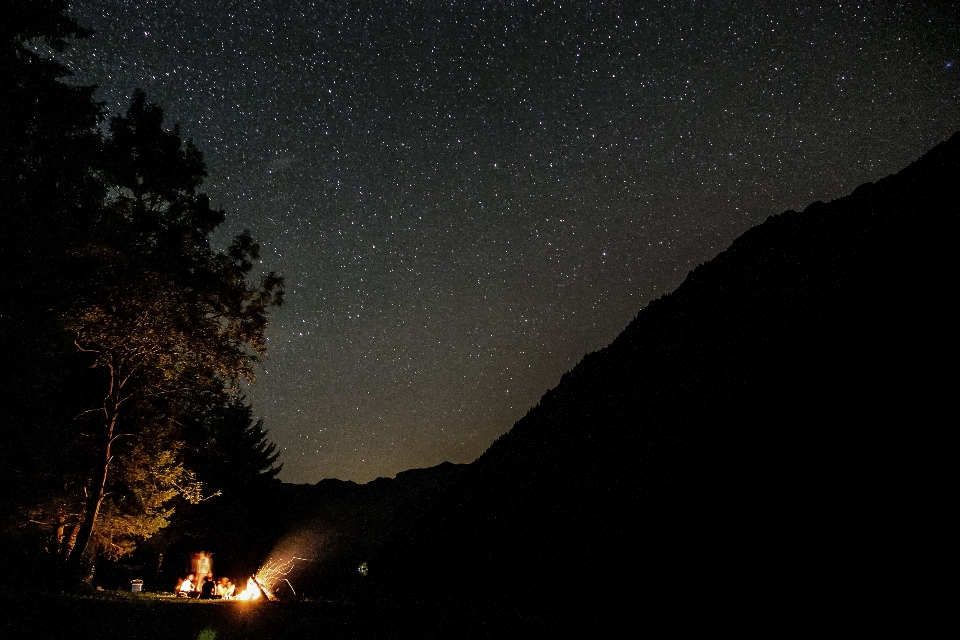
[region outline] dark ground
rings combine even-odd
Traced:
[[[7,638],[124,638],[177,640],[240,638],[299,638],[304,637],[349,638],[359,637],[362,630],[355,622],[348,606],[329,602],[205,602],[146,594],[137,595],[114,592],[100,592],[89,595],[30,593],[4,594],[5,612],[0,620],[0,636]]]
[[[652,610],[639,601],[611,603],[610,620],[633,620],[631,628],[610,628],[604,621],[602,608],[592,623],[581,628],[559,626],[536,611],[524,616],[507,615],[509,626],[499,629],[494,615],[474,623],[462,620],[452,629],[441,620],[424,620],[412,614],[406,621],[352,602],[316,601],[258,602],[221,602],[178,599],[169,594],[99,591],[84,595],[34,592],[1,592],[0,638],[105,638],[182,640],[323,638],[327,639],[448,637],[453,638],[613,637],[624,634],[639,638],[703,638],[732,635],[739,637],[862,637],[882,631],[883,635],[933,632],[932,622],[943,615],[943,602],[912,603],[903,609],[881,605],[858,616],[840,615],[832,625],[825,613],[841,605],[812,593],[803,608],[794,603],[780,611],[747,600],[735,606],[705,607],[702,602],[687,607],[680,598],[675,607]],[[806,607],[810,616],[801,614]]]

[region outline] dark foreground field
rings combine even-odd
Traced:
[[[38,593],[0,593],[0,638],[66,638],[195,640],[321,638],[328,640],[363,638],[512,638],[605,637],[623,632],[638,638],[704,638],[735,634],[739,637],[857,637],[882,629],[906,633],[928,629],[931,619],[942,612],[942,606],[931,602],[928,607],[909,607],[918,617],[905,615],[895,607],[878,607],[862,615],[831,617],[826,610],[835,607],[813,596],[806,604],[778,610],[750,601],[716,607],[680,596],[673,607],[648,611],[641,602],[618,603],[616,612],[610,611],[610,618],[618,620],[617,632],[598,618],[584,628],[558,624],[538,611],[500,625],[496,611],[480,620],[425,619],[410,611],[406,617],[388,606],[379,612],[357,603],[318,601],[257,602],[221,602],[178,599],[171,596],[104,591],[85,595]]]
[[[157,595],[101,591],[87,595],[51,593],[0,593],[0,638],[65,638],[194,640],[322,638],[326,640],[373,638],[528,638],[591,635],[611,631],[598,619],[594,628],[561,630],[541,612],[531,612],[529,616],[506,615],[506,619],[496,612],[475,621],[438,616],[429,620],[411,611],[399,612],[388,605],[381,611],[355,603],[320,601],[248,602],[197,601]],[[651,618],[637,602],[630,634],[635,637],[651,638],[702,637],[718,630],[735,628],[783,637],[782,630],[792,628],[796,621],[759,620],[756,610],[728,611],[723,620],[695,609]],[[618,611],[612,618],[621,618],[626,611]]]
[[[366,634],[362,620],[356,621],[346,605],[326,602],[204,602],[145,594],[140,595],[111,592],[101,592],[85,596],[58,594],[3,594],[3,613],[0,619],[0,638],[107,638],[201,640],[236,638],[355,638]]]

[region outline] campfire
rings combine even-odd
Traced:
[[[294,596],[297,593],[287,577],[300,561],[311,561],[305,558],[295,557],[288,560],[268,560],[253,576],[249,576],[243,590],[235,593],[231,582],[226,578],[221,578],[221,586],[230,585],[229,591],[221,591],[219,586],[215,586],[212,581],[212,560],[208,553],[194,554],[192,565],[207,573],[197,572],[198,578],[192,573],[178,585],[177,590],[181,597],[212,598],[245,601],[254,601],[262,598],[268,601],[278,600],[274,592],[284,581]],[[208,595],[204,595],[202,590],[197,589],[198,584],[205,581],[210,584]]]
[[[275,591],[285,582],[291,593],[296,597],[296,592],[287,576],[296,568],[298,562],[310,562],[307,558],[293,557],[288,560],[277,560],[272,558],[262,565],[254,575],[249,576],[242,591],[236,592],[232,582],[227,577],[221,577],[216,584],[213,580],[213,568],[212,553],[200,552],[191,556],[191,573],[179,583],[177,590],[179,597],[195,597],[201,599],[218,599],[248,601],[264,600],[271,601],[278,600]]]
[[[276,600],[275,596],[257,581],[255,577],[251,576],[248,580],[245,589],[232,598],[236,600],[248,601],[257,600],[262,596],[269,600]]]
[[[298,562],[310,562],[310,559],[299,557],[293,557],[288,560],[276,560],[272,558],[262,565],[255,575],[248,580],[247,587],[243,593],[249,591],[252,587],[263,594],[269,600],[275,600],[274,591],[279,587],[281,582],[285,582],[292,593],[297,594],[287,577],[295,568]],[[256,595],[250,599],[257,599]]]

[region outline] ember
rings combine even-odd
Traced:
[[[175,590],[179,597],[194,598],[205,600],[229,600],[235,597],[236,586],[231,579],[225,576],[220,576],[218,580],[214,581],[212,554],[206,551],[190,554],[190,572],[187,577],[179,582]]]
[[[238,594],[234,596],[234,599],[246,601],[251,600],[258,600],[261,596],[261,590],[259,586],[255,581],[253,577],[250,577],[247,582],[246,588]]]
[[[264,599],[270,601],[276,600],[275,590],[285,582],[295,597],[296,592],[287,577],[296,567],[298,562],[308,562],[313,560],[295,556],[286,561],[270,559],[260,567],[255,575],[249,577],[242,591],[236,592],[237,588],[229,578],[221,577],[215,583],[212,573],[212,558],[210,553],[202,552],[192,556],[192,568],[197,572],[190,574],[177,585],[177,592],[180,597],[250,601]]]
[[[257,600],[263,597],[269,600],[276,600],[273,590],[282,582],[286,582],[295,595],[293,588],[286,576],[294,569],[298,561],[310,561],[306,558],[294,557],[287,561],[275,561],[271,559],[260,568],[255,576],[249,578],[244,590],[235,595],[233,599],[247,601]]]
[[[258,570],[255,577],[257,584],[265,588],[265,593],[269,591],[270,594],[277,589],[281,582],[286,582],[295,595],[292,585],[287,577],[296,567],[298,561],[309,562],[313,560],[295,556],[286,561],[270,559]]]

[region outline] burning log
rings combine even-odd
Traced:
[[[308,559],[296,557],[286,562],[269,561],[260,568],[255,575],[249,577],[243,590],[233,596],[232,600],[249,601],[259,600],[262,598],[268,601],[275,601],[279,598],[274,594],[274,590],[280,582],[286,582],[292,593],[296,594],[291,583],[286,577],[293,569],[298,561],[309,561]]]
[[[260,600],[261,596],[266,597],[266,595],[263,591],[258,583],[254,580],[253,576],[250,576],[247,581],[245,588],[239,593],[234,596],[234,600],[247,601]]]
[[[259,600],[261,597],[268,601],[275,601],[277,598],[268,587],[258,580],[256,576],[250,576],[243,591],[233,597],[235,600],[248,601]]]
[[[252,579],[253,582],[263,595],[268,601],[274,601],[277,599],[273,592],[258,580],[255,575]]]
[[[274,590],[280,582],[286,582],[292,593],[296,594],[291,583],[286,576],[295,568],[297,561],[312,561],[306,558],[294,557],[287,561],[275,561],[271,559],[258,569],[256,574],[248,578],[245,588],[232,599],[246,601],[258,600],[262,598],[268,601],[274,601],[278,599],[274,592]]]

